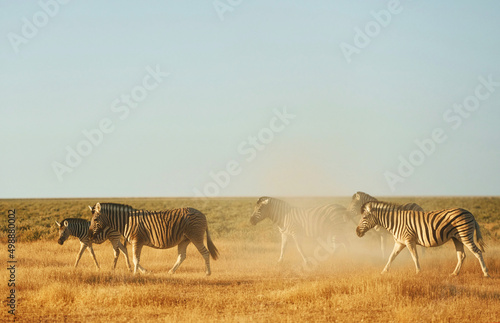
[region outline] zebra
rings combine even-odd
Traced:
[[[375,198],[366,193],[358,191],[352,197],[351,202],[347,210],[351,220],[353,223],[357,224],[354,220],[355,217],[361,216],[360,210],[363,205],[367,202],[374,201],[379,201]],[[380,243],[382,256],[385,260],[385,249],[386,239],[392,235],[382,227],[376,225],[373,232],[380,239]],[[408,203],[400,206],[406,210],[410,210],[424,212],[423,208],[421,208],[418,204],[414,203]]]
[[[294,239],[297,249],[305,264],[308,266],[309,262],[303,251],[303,243],[305,238],[316,238],[320,237],[333,238],[334,245],[333,250],[336,249],[335,242],[339,241],[346,246],[347,242],[342,231],[343,225],[347,220],[345,207],[334,204],[330,204],[313,208],[305,209],[293,207],[284,201],[266,196],[259,198],[255,206],[254,211],[250,219],[250,223],[254,225],[267,218],[277,225],[282,236],[281,252],[277,263],[282,263],[289,236]]]
[[[89,230],[90,241],[100,233],[102,229],[108,226],[122,234],[132,245],[134,269],[134,275],[140,270],[143,274],[147,271],[139,264],[141,251],[144,246],[160,249],[166,249],[178,245],[178,257],[176,262],[169,272],[173,275],[186,257],[186,249],[190,242],[194,244],[205,260],[207,276],[211,274],[209,254],[215,261],[218,257],[219,252],[211,240],[205,215],[196,209],[190,208],[183,208],[161,211],[134,210],[127,205],[111,203],[96,203],[93,208],[89,206],[92,212],[92,218]],[[208,250],[203,243],[206,231]]]
[[[55,221],[59,229],[59,237],[58,242],[61,246],[71,235],[77,237],[80,241],[80,249],[77,255],[74,267],[76,268],[86,248],[88,248],[93,258],[95,264],[98,269],[100,268],[96,259],[94,251],[91,244],[89,242],[88,232],[89,232],[90,221],[78,218],[67,218],[60,223]],[[128,268],[131,272],[131,268],[126,247],[121,243],[120,238],[121,236],[118,232],[106,227],[99,235],[95,237],[93,243],[100,244],[108,240],[112,243],[114,254],[113,271],[116,267],[117,262],[119,255],[120,250],[125,257]]]
[[[382,226],[392,233],[395,241],[394,248],[382,273],[387,273],[394,258],[407,246],[415,263],[417,274],[421,271],[415,246],[434,247],[439,246],[452,239],[457,253],[458,262],[455,269],[451,275],[458,275],[465,257],[464,244],[478,259],[485,277],[490,277],[482,256],[485,246],[478,224],[473,215],[467,210],[458,208],[427,212],[411,211],[394,204],[382,202],[366,202],[361,209],[362,217],[356,230],[357,235],[361,237],[369,230],[377,225]],[[476,231],[476,237],[479,247],[474,242],[474,231]]]

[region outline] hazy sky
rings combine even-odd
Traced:
[[[25,197],[221,196],[351,195],[359,190],[375,195],[500,195],[500,37],[500,1],[255,1],[235,0],[199,1],[4,1],[0,3],[0,92],[1,96],[0,198]]]

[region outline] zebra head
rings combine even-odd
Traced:
[[[63,243],[67,240],[70,235],[70,232],[68,228],[68,221],[64,220],[62,224],[56,221],[55,221],[59,228],[59,235],[58,244],[63,245]]]
[[[268,212],[266,212],[266,208],[269,203],[269,197],[261,197],[257,202],[255,206],[254,211],[250,219],[250,223],[254,225],[255,225],[261,221],[268,217]]]
[[[94,207],[89,207],[92,213],[92,217],[91,222],[89,229],[89,239],[91,243],[93,239],[93,238],[103,231],[103,229],[107,226],[106,222],[107,218],[101,214],[101,206],[99,202],[94,205]]]
[[[351,202],[347,210],[348,213],[350,217],[355,217],[360,215],[359,211],[363,205],[365,203],[369,201],[376,200],[376,199],[369,195],[363,192],[362,192],[357,191],[352,197]]]
[[[379,224],[377,219],[372,213],[372,202],[366,202],[361,208],[361,218],[359,223],[356,229],[356,232],[359,237],[363,237],[365,233],[374,227]]]
[[[352,196],[351,202],[347,210],[351,217],[357,216],[360,209],[362,205],[361,202],[361,196],[359,191]]]

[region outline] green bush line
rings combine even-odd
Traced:
[[[191,206],[206,214],[212,236],[216,238],[270,241],[280,242],[280,236],[277,229],[269,221],[264,221],[256,226],[250,225],[249,220],[258,197],[230,198],[221,198],[200,199],[192,198],[105,198],[51,199],[0,199],[0,242],[5,243],[7,239],[7,224],[8,210],[16,208],[16,234],[18,242],[27,242],[39,240],[55,240],[58,236],[58,231],[55,222],[70,217],[90,219],[90,212],[87,205],[93,205],[97,202],[111,202],[127,204],[139,209],[160,210]],[[426,210],[435,210],[456,207],[461,207],[472,212],[481,226],[483,236],[487,239],[498,240],[500,236],[500,197],[379,197],[380,200],[402,203],[416,202]],[[293,205],[301,207],[309,207],[329,203],[336,203],[348,207],[351,197],[328,197],[298,198],[288,197],[284,199]]]

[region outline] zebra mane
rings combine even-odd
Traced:
[[[365,213],[364,212],[368,206],[369,205],[370,205],[370,209],[380,210],[381,209],[389,209],[387,208],[394,209],[404,209],[402,205],[395,203],[380,201],[377,200],[373,201],[369,201],[365,203],[361,206],[361,213]]]
[[[269,205],[278,206],[280,206],[284,208],[292,208],[292,207],[289,203],[284,201],[280,199],[268,197],[261,197],[258,202],[261,202],[261,200],[269,199]]]
[[[59,223],[63,224],[66,221],[68,221],[68,224],[72,222],[75,223],[87,223],[90,221],[85,219],[79,218],[67,218],[63,220]]]
[[[356,195],[360,195],[360,200],[364,200],[368,199],[373,200],[377,200],[376,198],[364,192],[359,191],[357,192],[353,195],[353,197],[354,199]]]
[[[267,200],[272,200],[273,198],[267,196],[263,196],[259,198],[257,202],[259,204],[260,204]]]
[[[120,209],[128,211],[134,211],[135,209],[129,205],[116,203],[100,203],[101,207],[101,210],[109,211],[110,210],[119,208]]]

